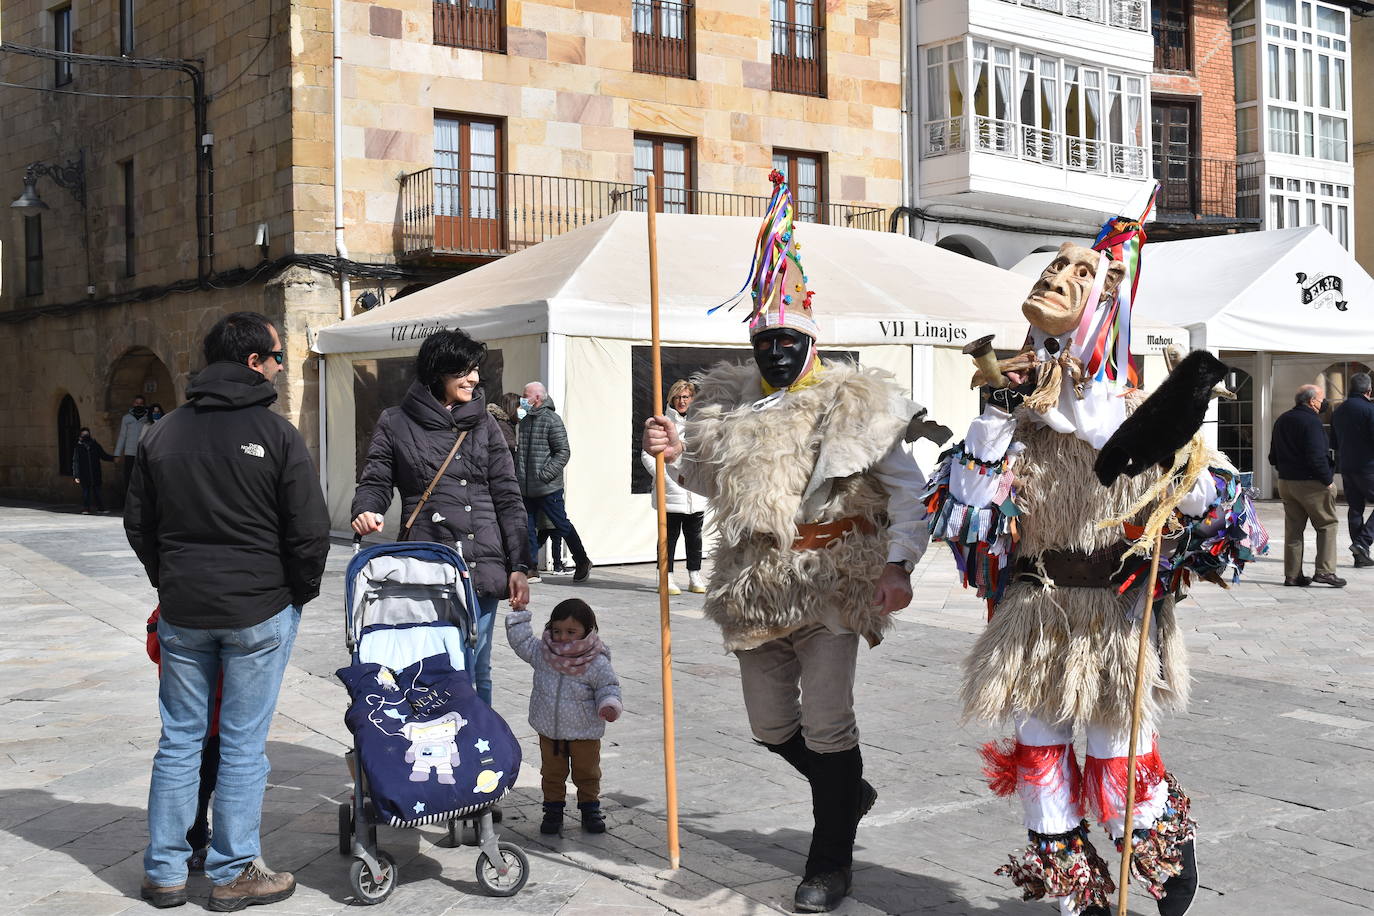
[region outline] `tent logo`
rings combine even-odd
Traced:
[[[1337,275],[1320,275],[1309,283],[1306,273],[1296,272],[1297,282],[1301,288],[1301,300],[1304,305],[1313,305],[1314,309],[1320,309],[1331,304],[1339,311],[1348,311],[1348,301],[1339,299],[1343,292],[1343,280]]]

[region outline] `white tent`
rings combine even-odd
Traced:
[[[436,329],[461,327],[501,353],[504,389],[517,391],[530,379],[544,380],[569,430],[573,456],[566,476],[568,511],[597,563],[651,559],[654,531],[649,496],[632,492],[637,404],[647,405],[647,382],[635,375],[649,335],[646,217],[624,211],[317,332],[314,349],[325,356],[325,457],[333,525],[345,528],[360,446],[376,408],[378,380],[404,376],[423,338]],[[1023,341],[1026,324],[1018,309],[1029,286],[1022,277],[902,235],[803,223],[796,229],[825,349],[844,349],[863,363],[890,370],[938,420],[958,429],[977,411],[977,394],[967,389],[972,367],[959,348],[984,334],[994,334],[997,348],[1014,349]],[[747,349],[743,304],[733,312],[705,313],[737,291],[746,277],[759,223],[755,218],[670,215],[658,217],[664,353],[700,359],[705,348]],[[1182,331],[1160,328],[1160,340],[1185,340]],[[928,466],[936,451],[927,444],[920,456]],[[394,385],[381,399],[399,397]]]

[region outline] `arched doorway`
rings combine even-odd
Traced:
[[[995,265],[996,261],[991,252],[982,242],[970,236],[962,235],[955,235],[942,238],[936,242],[936,246],[982,262]]]
[[[57,468],[59,476],[71,476],[72,472],[71,462],[81,427],[81,422],[78,408],[71,394],[62,397],[57,414]]]
[[[121,416],[129,409],[135,396],[143,396],[148,404],[160,403],[164,411],[170,411],[177,406],[175,389],[170,372],[154,352],[145,347],[134,347],[122,355],[112,366],[105,396],[105,408],[111,424],[111,432],[117,436]]]

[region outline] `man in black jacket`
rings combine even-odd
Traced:
[[[269,870],[259,857],[261,804],[269,770],[265,742],[303,605],[318,594],[329,548],[327,512],[315,470],[299,432],[269,407],[277,398],[272,382],[284,359],[278,332],[265,317],[242,311],[222,318],[204,339],[206,366],[188,389],[188,404],[145,431],[140,442],[125,512],[126,535],[159,595],[162,617],[156,626],[162,661],[159,701],[163,730],[153,765],[148,807],[150,840],[144,859],[142,898],[161,908],[186,902],[187,861],[192,852],[185,838],[197,808],[200,756],[217,683],[222,681],[220,768],[214,799],[213,832],[204,871],[214,884],[208,901],[210,910],[229,911],[285,899],[295,891],[294,877]]]
[[[1338,588],[1346,585],[1346,580],[1335,575],[1337,523],[1332,463],[1329,456],[1326,434],[1319,414],[1323,406],[1324,392],[1318,385],[1303,385],[1296,392],[1294,407],[1281,415],[1275,422],[1268,461],[1278,470],[1278,491],[1285,509],[1285,586],[1304,586],[1316,582]],[[1317,553],[1315,575],[1309,578],[1302,573],[1305,528],[1309,520],[1316,531]]]
[[[1369,550],[1374,541],[1374,513],[1366,520],[1365,515],[1366,507],[1374,503],[1374,404],[1370,400],[1371,376],[1362,372],[1351,376],[1348,396],[1334,411],[1331,419],[1333,446],[1336,450],[1348,507],[1348,522],[1355,568],[1374,566]]]

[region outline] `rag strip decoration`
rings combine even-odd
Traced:
[[[1146,238],[1143,226],[1155,204],[1159,191],[1157,186],[1139,219],[1118,216],[1103,226],[1091,248],[1104,254],[1089,303],[1098,303],[1105,280],[1105,265],[1112,261],[1119,261],[1125,266],[1125,275],[1113,298],[1100,309],[1085,308],[1082,321],[1074,339],[1073,352],[1082,363],[1084,376],[1091,381],[1106,382],[1118,388],[1134,381],[1130,361],[1130,341],[1132,312],[1140,274],[1141,254]]]
[[[1093,906],[1108,907],[1108,896],[1117,890],[1106,864],[1088,839],[1088,826],[1086,821],[1068,833],[1047,835],[1029,831],[1029,846],[1017,856],[1009,857],[1009,863],[996,869],[996,874],[1008,876],[1022,891],[1024,901],[1047,897],[1069,897],[1078,911]]]
[[[1131,876],[1143,885],[1157,901],[1164,896],[1163,886],[1169,879],[1179,874],[1183,867],[1181,851],[1183,846],[1195,837],[1196,825],[1190,814],[1190,799],[1181,790],[1170,773],[1163,775],[1168,784],[1168,797],[1164,813],[1151,828],[1132,831]],[[1115,843],[1119,853],[1122,849],[1123,843],[1119,838]]]
[[[963,586],[976,588],[978,596],[994,604],[1001,598],[1008,583],[1007,568],[1012,564],[1018,536],[1013,467],[1015,457],[1004,454],[995,461],[979,459],[966,449],[964,440],[944,451],[921,499],[925,506],[931,540],[946,542],[953,552]],[[957,465],[981,475],[998,478],[992,504],[982,507],[969,506],[956,499],[951,492],[950,475]]]

